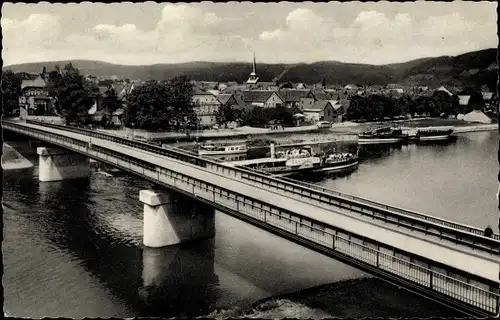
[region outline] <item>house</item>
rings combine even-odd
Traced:
[[[493,92],[483,92],[485,91],[481,92],[483,99],[486,102],[490,102],[492,100],[493,96]]]
[[[308,97],[300,98],[298,107],[299,106],[300,110],[304,110],[304,109],[313,105],[316,101],[323,100],[335,100],[330,98],[333,95],[328,94],[325,90],[317,89],[311,91],[312,95],[308,95]]]
[[[266,108],[273,108],[284,105],[284,102],[280,95],[276,92],[264,90],[249,90],[243,92],[242,99],[246,104],[249,104],[254,106],[258,106]]]
[[[299,105],[299,109],[302,110],[311,108],[317,100],[318,99],[312,98],[300,98]],[[326,100],[325,98],[324,100]]]
[[[291,89],[287,90],[280,90],[278,93],[281,98],[286,106],[291,108],[292,107],[299,107],[300,105],[300,99],[303,98],[310,98],[315,99],[313,94],[311,90],[306,90]]]
[[[443,86],[442,86],[435,91],[437,92],[444,92],[450,96],[453,96],[453,94],[447,89]]]
[[[119,108],[114,112],[112,113],[111,122],[116,126],[120,126],[120,127],[124,125],[123,120],[124,113],[124,109],[123,108]]]
[[[241,92],[247,89],[247,87],[246,85],[242,85],[234,84],[236,85],[231,85],[229,86],[225,89],[223,91],[221,90],[222,93],[234,93]]]
[[[222,107],[231,107],[236,106],[238,105],[238,101],[236,99],[234,94],[220,94],[216,96],[218,97],[217,98],[221,104]]]
[[[220,90],[210,89],[206,90],[204,91],[206,91],[213,94],[213,95],[218,96],[220,94]]]
[[[325,90],[319,89],[315,89],[317,90],[312,90],[312,93],[315,99],[318,100],[329,100],[330,96]]]
[[[197,89],[194,93],[192,99],[194,105],[193,109],[197,116],[200,126],[204,127],[208,127],[212,126],[216,124],[216,115],[221,107],[221,103],[216,96],[211,93]]]
[[[345,90],[357,90],[360,88],[357,85],[353,84],[349,84],[345,86],[344,89]]]
[[[128,97],[134,89],[135,87],[136,86],[132,83],[133,84],[114,84],[113,86],[116,92],[118,99],[122,101],[126,104]]]
[[[460,106],[468,106],[469,102],[469,101],[471,97],[470,95],[458,95],[459,103]]]
[[[255,85],[255,89],[258,90],[276,91],[279,89],[275,82],[260,82]]]
[[[21,94],[19,98],[20,116],[24,117],[28,115],[52,115],[53,112],[52,107],[51,99],[48,94],[47,86],[46,81],[40,74],[36,78],[32,79],[26,79],[22,80],[21,87]]]
[[[309,106],[302,111],[306,120],[313,121],[322,121],[337,122],[341,122],[342,117],[339,111],[341,105],[335,102],[338,109],[335,109],[330,100],[321,100],[314,102],[313,106]]]

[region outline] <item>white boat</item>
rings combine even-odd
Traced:
[[[385,127],[377,129],[361,133],[358,137],[358,144],[380,144],[397,143],[401,142],[407,138],[407,135],[403,133],[400,128],[390,127]]]
[[[244,144],[240,145],[217,146],[213,144],[203,144],[205,145],[200,145],[198,151],[198,155],[202,156],[229,155],[242,154],[246,154],[248,150],[248,146]]]
[[[278,176],[284,176],[314,172],[341,171],[356,167],[358,166],[358,156],[350,153],[335,153],[325,157],[316,156],[312,151],[310,146],[302,148],[278,152],[274,155],[274,148],[271,148],[271,157],[257,159],[238,161],[226,162],[227,165],[241,167],[247,167],[271,173]]]
[[[417,129],[417,131],[415,135],[415,140],[420,141],[444,141],[450,139],[454,131],[454,127],[429,127],[427,128],[421,128]]]

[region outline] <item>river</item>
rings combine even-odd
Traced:
[[[15,142],[15,146],[35,165],[31,168],[4,171],[4,240],[3,245],[5,312],[16,317],[81,317],[194,316],[226,314],[222,310],[248,310],[255,300],[347,279],[366,277],[362,272],[221,213],[216,213],[216,237],[211,240],[163,249],[149,249],[141,247],[142,231],[142,207],[138,199],[139,190],[150,187],[150,183],[119,173],[109,176],[94,172],[90,179],[47,183],[37,181],[37,156],[22,142]],[[361,151],[362,160],[358,170],[347,176],[330,177],[316,183],[349,193],[482,227],[488,224],[496,227],[497,213],[495,197],[498,166],[497,158],[498,132],[480,132],[461,135],[456,142],[445,145],[436,145],[368,148]],[[280,306],[271,316],[319,317],[329,314],[308,308],[288,301]],[[260,311],[254,316],[267,316]],[[225,315],[239,315],[233,312]]]

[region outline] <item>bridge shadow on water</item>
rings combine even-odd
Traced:
[[[39,222],[47,239],[79,261],[83,268],[94,276],[139,316],[162,316],[166,317],[195,316],[209,313],[216,299],[215,288],[219,282],[214,270],[214,239],[158,249],[145,248],[139,244],[124,243],[118,236],[99,227],[101,218],[89,208],[91,188],[89,179],[76,180],[46,183],[39,183],[39,198],[47,213],[39,217]]]

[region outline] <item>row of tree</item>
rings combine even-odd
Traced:
[[[236,121],[243,125],[258,127],[262,127],[272,123],[276,124],[280,124],[284,126],[290,126],[294,125],[294,115],[301,112],[298,108],[289,108],[282,106],[278,106],[274,108],[265,108],[256,106],[244,108],[245,109],[235,108],[227,105],[220,108],[216,114],[216,120],[217,124],[221,125]]]
[[[350,120],[360,120],[371,121],[410,115],[426,115],[434,117],[462,114],[475,110],[481,110],[485,104],[481,94],[471,89],[467,89],[460,93],[461,94],[470,96],[468,104],[464,106],[459,104],[458,96],[454,95],[448,95],[447,93],[438,91],[429,97],[424,96],[420,96],[413,98],[407,95],[397,98],[380,95],[358,96],[351,97],[350,105],[347,111],[346,118]]]
[[[126,106],[123,119],[125,126],[136,128],[160,131],[180,130],[186,127],[196,127],[196,116],[193,109],[192,99],[193,89],[188,78],[180,76],[167,81],[151,81],[139,86],[127,96]],[[68,125],[72,123],[78,124],[93,122],[87,113],[98,100],[100,109],[105,111],[100,124],[104,125],[110,121],[112,113],[122,106],[125,101],[120,101],[114,88],[110,85],[102,95],[97,85],[90,81],[86,81],[77,68],[70,63],[61,68],[57,65],[54,70],[47,72],[44,67],[42,75],[47,81],[48,96],[53,98],[53,109]],[[19,98],[21,94],[21,81],[28,78],[27,74],[4,71],[1,79],[2,101],[4,115],[13,115],[19,108]]]
[[[188,78],[184,76],[179,76],[167,81],[163,81],[159,82],[152,80],[135,88],[129,96],[127,100],[127,106],[124,116],[124,123],[126,127],[145,129],[156,131],[177,131],[192,128],[196,128],[197,123],[197,119],[192,101],[193,92],[193,88]]]

